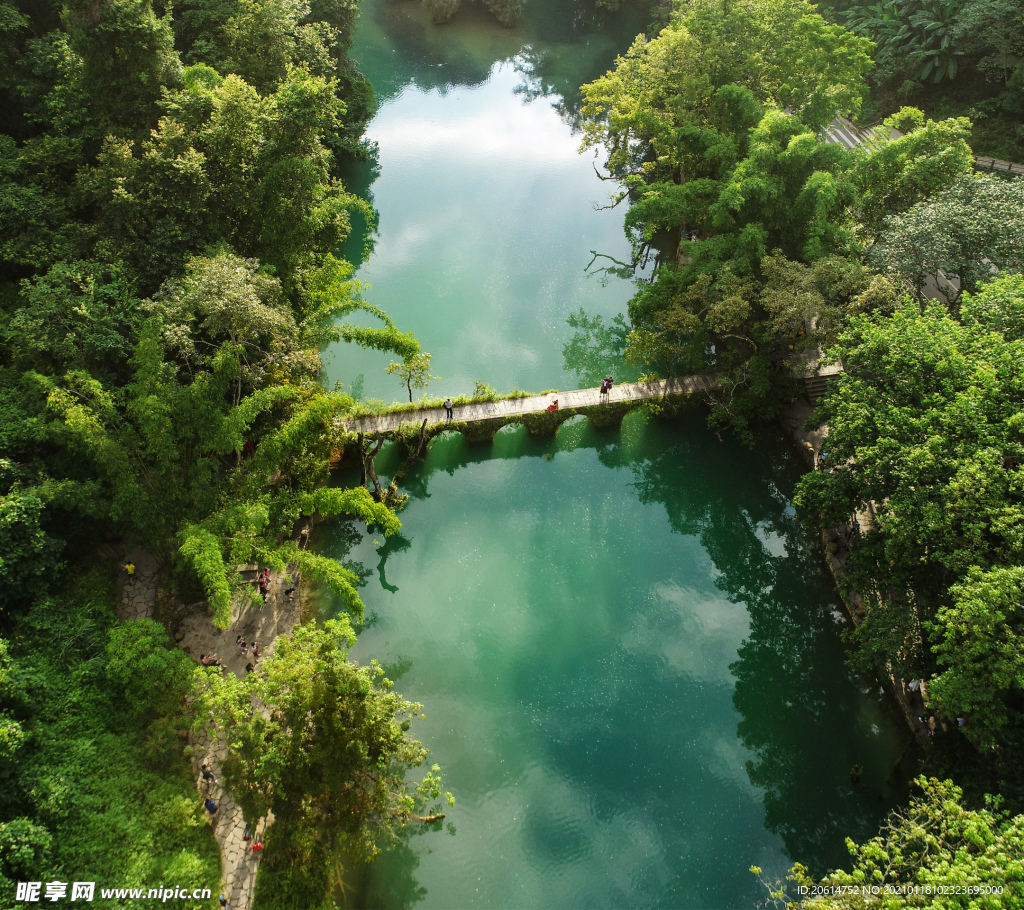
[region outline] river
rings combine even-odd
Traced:
[[[599,430],[577,417],[550,439],[532,439],[523,428],[502,430],[491,444],[472,446],[455,434],[438,438],[406,479],[402,534],[385,541],[343,520],[318,526],[314,545],[365,573],[366,621],[351,656],[382,661],[403,696],[425,704],[426,719],[413,726],[458,798],[441,831],[417,831],[371,866],[347,869],[343,900],[351,907],[633,907],[752,908],[767,896],[749,866],[775,879],[798,860],[818,872],[845,863],[844,837],[868,837],[905,791],[889,774],[910,736],[874,681],[855,678],[844,667],[843,615],[813,533],[801,523],[789,499],[803,467],[787,439],[769,429],[751,451],[709,432],[699,409],[671,422],[631,413],[617,430]],[[467,393],[478,378],[499,389],[575,388],[581,374],[562,358],[574,331],[565,320],[581,308],[608,321],[624,310],[633,286],[600,266],[629,258],[619,210],[596,211],[610,191],[577,148],[578,85],[605,71],[644,23],[624,14],[602,18],[567,0],[530,3],[518,28],[506,31],[473,7],[446,28],[432,27],[415,1],[365,1],[354,54],[383,101],[368,134],[379,146],[379,170],[352,173],[353,188],[371,200],[381,216],[373,253],[359,266],[367,297],[420,339],[442,377],[430,393]],[[328,376],[365,396],[400,401],[405,389],[383,370],[389,357],[341,346],[327,352]],[[378,461],[385,475],[396,467],[386,449]]]

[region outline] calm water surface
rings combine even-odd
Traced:
[[[631,257],[622,227],[622,211],[596,212],[594,204],[605,204],[614,187],[596,178],[592,155],[579,155],[580,136],[573,131],[579,84],[603,73],[643,26],[642,20],[610,19],[600,31],[571,15],[573,4],[564,0],[530,4],[518,29],[502,30],[482,8],[444,28],[432,26],[418,2],[378,0],[365,4],[353,54],[378,91],[383,104],[367,135],[378,144],[379,179],[368,168],[354,169],[349,185],[371,199],[380,217],[374,252],[358,275],[371,286],[365,296],[385,309],[401,328],[414,332],[434,358],[432,372],[445,378],[430,387],[431,394],[467,394],[477,378],[500,390],[576,388],[576,375],[563,370],[562,349],[571,334],[565,318],[580,309],[607,318],[624,310],[633,286],[596,270]],[[407,395],[399,380],[383,372],[392,356],[343,347],[325,356],[328,379],[389,402]],[[358,260],[363,238],[354,237],[345,253]],[[555,87],[567,92],[574,85],[575,96],[567,103]],[[602,255],[588,273],[593,251]]]
[[[345,900],[350,907],[639,907],[748,908],[765,898],[749,867],[757,863],[773,878],[799,859],[818,871],[844,862],[843,838],[869,835],[903,790],[889,776],[909,737],[871,683],[852,678],[844,668],[838,600],[789,498],[801,468],[787,442],[768,433],[753,452],[714,437],[696,411],[670,423],[630,414],[620,430],[598,431],[582,418],[565,425],[554,439],[534,440],[522,428],[503,430],[491,445],[470,446],[458,435],[440,437],[407,478],[402,534],[387,540],[343,520],[318,527],[316,546],[362,570],[368,615],[353,657],[382,660],[402,694],[425,705],[426,718],[414,727],[458,799],[443,831],[418,831],[372,866],[347,871]],[[520,27],[509,32],[474,14],[442,30],[426,25],[415,2],[366,3],[355,53],[385,101],[370,133],[380,144],[380,175],[360,187],[381,213],[376,249],[359,271],[374,287],[366,294],[434,352],[440,392],[465,392],[478,377],[499,388],[570,388],[577,377],[563,368],[561,350],[573,332],[564,319],[580,307],[607,318],[623,310],[631,289],[627,282],[587,277],[591,249],[626,259],[620,211],[597,213],[592,204],[608,193],[576,146],[573,87],[605,70],[643,24],[572,17],[570,2],[533,3]],[[331,352],[331,380],[361,384],[365,395],[391,399],[401,394],[382,357],[343,348]],[[385,474],[397,467],[386,449],[377,462]],[[862,783],[851,785],[850,769],[863,764]]]

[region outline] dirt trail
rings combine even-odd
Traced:
[[[245,666],[253,660],[251,652],[243,654],[235,640],[240,635],[249,646],[258,641],[261,657],[273,652],[276,637],[289,633],[299,620],[300,598],[298,589],[289,600],[284,591],[293,585],[280,573],[272,576],[266,602],[253,604],[236,599],[231,627],[223,630],[216,628],[205,610],[190,613],[181,620],[175,637],[180,647],[198,663],[201,655],[219,655],[227,670],[240,678],[245,675]],[[231,910],[251,910],[259,856],[243,838],[245,823],[241,809],[220,781],[220,767],[227,750],[224,738],[212,740],[208,735],[189,734],[192,768],[202,800],[212,797],[218,806],[211,822],[221,855],[222,873],[221,891],[228,900]],[[137,567],[132,579],[122,569],[118,616],[123,622],[153,617],[159,586],[159,566],[155,559],[143,551],[133,551],[128,557]],[[200,770],[206,762],[217,779],[216,783],[205,783]],[[259,819],[254,834],[262,835],[271,819]],[[247,580],[255,581],[257,569],[253,567],[242,574]]]

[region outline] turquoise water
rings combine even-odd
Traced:
[[[853,678],[844,667],[839,603],[813,535],[802,525],[789,500],[801,467],[788,440],[767,431],[752,452],[708,432],[701,411],[665,423],[635,412],[617,430],[597,430],[578,417],[548,440],[532,439],[523,428],[502,430],[491,444],[470,446],[459,435],[440,436],[406,478],[402,533],[386,541],[345,520],[319,525],[314,545],[363,571],[366,622],[352,656],[384,662],[399,692],[425,706],[426,719],[413,726],[458,798],[441,831],[416,831],[372,866],[347,869],[344,904],[354,907],[754,907],[766,897],[749,866],[780,878],[796,860],[819,872],[845,861],[844,837],[866,837],[904,791],[889,774],[910,738],[873,683]],[[592,203],[607,193],[585,156],[577,156],[572,85],[594,77],[632,40],[629,22],[570,16],[580,3],[533,4],[519,29],[506,32],[476,12],[442,30],[425,24],[415,3],[367,3],[355,53],[385,100],[370,133],[380,143],[379,176],[361,187],[380,212],[378,244],[359,272],[374,285],[367,297],[420,337],[444,380],[435,390],[463,393],[477,377],[499,388],[571,388],[577,377],[562,364],[562,348],[573,335],[565,316],[581,307],[607,319],[625,309],[630,283],[587,277],[590,249],[626,259],[620,212],[595,212]],[[330,352],[330,381],[361,382],[365,395],[393,399],[403,391],[383,370],[388,358],[341,348]],[[384,476],[397,468],[387,448],[377,460]],[[861,784],[851,784],[850,770],[863,764]],[[341,471],[337,483],[359,482]]]
[[[564,426],[553,440],[534,440],[522,429],[499,432],[493,445],[469,446],[458,436],[441,437],[408,477],[402,534],[385,543],[344,521],[319,527],[317,546],[364,567],[367,623],[352,654],[358,660],[381,659],[403,695],[425,703],[426,719],[414,727],[458,797],[448,817],[455,833],[424,833],[368,868],[349,872],[351,907],[753,907],[765,896],[748,866],[781,877],[795,859],[821,870],[844,862],[844,836],[866,837],[901,792],[886,779],[909,737],[873,685],[851,678],[843,666],[838,603],[811,534],[801,526],[788,498],[800,469],[785,439],[762,439],[755,453],[715,439],[698,413],[665,425],[634,413],[618,431],[597,431],[582,419]],[[850,769],[865,766],[860,786],[851,784]]]
[[[536,94],[554,84],[577,85],[602,73],[642,26],[617,20],[619,37],[574,26],[565,1],[528,8],[521,27],[505,31],[480,9],[445,28],[432,27],[417,2],[366,3],[353,54],[382,96],[382,107],[367,133],[378,146],[379,179],[366,168],[353,170],[349,183],[372,201],[380,215],[374,253],[358,273],[371,286],[364,296],[383,307],[401,328],[415,332],[425,351],[434,355],[432,372],[445,380],[431,385],[430,394],[468,394],[478,378],[499,390],[577,388],[576,374],[563,369],[562,348],[572,335],[565,318],[580,309],[607,318],[624,311],[633,284],[597,270],[631,257],[622,228],[622,207],[610,212],[596,211],[614,189],[596,178],[593,157],[578,154],[580,139],[560,94]],[[328,380],[390,402],[407,396],[401,382],[383,371],[392,356],[343,346],[324,357]],[[359,256],[363,238],[355,237],[346,250],[350,258]],[[593,251],[602,255],[588,272]]]

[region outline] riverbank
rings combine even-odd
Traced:
[[[855,534],[851,522],[850,526],[823,527],[821,532],[822,554],[836,584],[836,590],[844,605],[849,619],[854,626],[859,625],[865,615],[861,595],[855,591],[848,591],[843,584]],[[789,434],[811,470],[817,469],[819,458],[827,440],[828,428],[823,425],[809,431],[805,425],[813,415],[814,407],[809,401],[801,399],[788,407],[780,417],[780,422]],[[919,745],[924,749],[929,749],[931,730],[922,713],[927,693],[923,681],[918,689],[912,691],[904,681],[890,675],[883,678],[886,687]],[[870,503],[868,508],[855,513],[853,520],[857,522],[858,533],[866,533],[875,527],[875,515]]]
[[[160,568],[156,560],[145,551],[133,550],[128,558],[136,567],[135,577],[122,576],[118,602],[118,617],[122,622],[157,618],[158,611],[171,617],[172,632],[179,648],[198,663],[203,656],[220,659],[225,671],[244,678],[247,665],[253,662],[251,651],[244,653],[236,643],[236,638],[259,644],[261,656],[272,655],[278,636],[289,634],[302,618],[303,590],[298,573],[272,573],[266,600],[261,604],[237,595],[232,602],[232,622],[226,630],[215,627],[205,601],[190,606],[170,602],[162,589]],[[221,855],[221,890],[233,910],[251,910],[260,855],[251,849],[252,841],[245,841],[246,822],[230,791],[222,784],[220,766],[227,753],[227,740],[189,732],[186,753],[201,801],[213,798],[218,810],[209,820]],[[257,821],[250,833],[262,836],[274,819],[270,816]],[[248,566],[242,573],[249,583],[257,580],[258,566]],[[208,782],[201,771],[207,765],[215,778]],[[304,542],[308,535],[308,527],[300,537]]]

